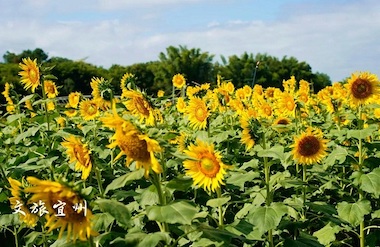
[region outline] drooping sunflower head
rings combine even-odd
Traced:
[[[43,82],[44,86],[45,94],[46,94],[48,98],[54,98],[58,95],[58,91],[56,85],[53,81],[49,80],[46,80]]]
[[[91,120],[96,118],[99,114],[99,106],[98,102],[94,99],[89,100],[87,99],[82,101],[81,100],[79,107],[80,113],[84,120]]]
[[[183,113],[186,111],[186,103],[183,97],[178,97],[177,100],[176,107],[178,111],[178,112]]]
[[[293,148],[292,152],[293,156],[298,164],[306,165],[310,165],[314,163],[320,163],[323,157],[325,157],[327,153],[326,152],[327,147],[326,146],[327,140],[323,139],[322,132],[318,129],[314,129],[308,128],[305,132],[298,136],[294,138],[294,144],[290,146]]]
[[[203,187],[203,189],[209,192],[214,192],[224,184],[223,180],[226,173],[226,171],[229,167],[222,162],[220,153],[214,150],[214,146],[212,144],[208,144],[199,140],[198,139],[196,145],[192,144],[184,151],[191,159],[183,161],[183,164],[186,170],[186,175],[190,176],[192,177],[194,186],[198,186]]]
[[[121,96],[123,99],[123,93],[129,89],[127,88],[131,88],[135,87],[135,79],[136,81],[135,75],[127,72],[122,77],[120,81],[120,87],[122,91],[122,96]]]
[[[186,89],[186,94],[188,98],[198,97],[199,98],[203,98],[206,94],[210,87],[210,84],[208,83],[203,83],[203,84],[195,86],[188,86]]]
[[[150,170],[152,170],[157,174],[162,172],[162,168],[155,156],[156,153],[161,152],[161,148],[158,142],[150,138],[146,135],[139,132],[137,128],[132,125],[131,123],[126,121],[121,128],[116,128],[115,133],[110,139],[111,143],[107,146],[110,148],[118,147],[120,149],[120,153],[115,157],[115,161],[125,155],[126,155],[126,165],[129,166],[132,161],[136,161],[136,168],[139,169],[142,167],[145,169],[145,177],[149,177]]]
[[[146,124],[151,126],[155,124],[156,120],[160,118],[160,114],[162,114],[156,109],[154,109],[150,101],[145,97],[143,93],[139,92],[140,91],[129,89],[131,90],[126,90],[123,94],[123,98],[127,98],[128,100],[127,101],[123,101],[124,104],[127,108],[132,114],[140,119],[140,122],[145,122]]]
[[[375,98],[380,94],[380,83],[376,75],[368,72],[362,72],[358,73],[352,74],[351,78],[348,79],[346,86],[350,100],[350,105],[353,107],[358,107],[356,106],[372,103]]]
[[[79,137],[78,137],[71,135],[69,137],[65,139],[65,141],[61,143],[62,146],[66,148],[66,152],[70,160],[68,161],[75,163],[75,170],[83,172],[81,178],[85,180],[89,175],[91,171],[92,167],[92,164],[90,154],[91,152],[88,147],[87,144],[82,143],[82,142]]]
[[[281,116],[280,116],[276,118],[273,123],[273,127],[279,132],[283,132],[289,129],[287,127],[291,122],[291,120],[289,118]]]
[[[186,84],[186,80],[184,76],[185,75],[179,74],[177,74],[173,76],[172,81],[173,85],[176,87],[181,89]]]
[[[259,129],[260,124],[261,125],[257,119],[255,114],[253,115],[249,115],[251,114],[243,113],[240,119],[241,128],[242,128],[241,138],[240,142],[246,146],[246,151],[250,150],[255,144],[255,143],[259,141],[261,133]]]
[[[28,204],[27,199],[23,197],[24,193],[24,187],[20,181],[14,179],[9,177],[8,181],[11,187],[9,188],[11,192],[12,197],[9,198],[10,203],[12,208],[15,212],[19,214],[20,220],[24,222],[29,227],[34,227],[36,224],[38,220],[38,215],[31,213],[27,204]]]
[[[207,120],[210,114],[205,102],[201,99],[196,97],[190,99],[189,103],[186,109],[186,113],[187,113],[190,124],[194,129],[205,129],[207,125]]]
[[[26,192],[33,194],[29,201],[33,203],[44,203],[45,206],[48,212],[45,227],[49,228],[48,233],[56,229],[60,228],[60,230],[58,238],[61,238],[65,230],[67,230],[67,238],[75,241],[78,239],[82,241],[86,241],[92,236],[96,236],[97,234],[92,228],[91,218],[92,220],[92,213],[86,200],[83,199],[78,193],[67,186],[57,182],[46,180],[41,180],[34,177],[26,177],[31,186],[25,189]]]
[[[34,93],[36,88],[40,85],[40,73],[39,68],[37,65],[37,59],[32,60],[29,58],[23,58],[21,64],[20,62],[19,66],[22,70],[19,74],[21,77],[21,82],[24,86],[24,87],[27,91],[30,87],[33,93]]]

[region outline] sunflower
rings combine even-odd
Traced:
[[[12,195],[9,199],[12,209],[19,214],[20,220],[24,222],[28,227],[34,227],[36,224],[38,220],[38,216],[36,214],[32,214],[27,206],[26,207],[27,202],[20,196],[24,193],[22,183],[17,180],[8,177],[8,181],[11,187],[10,190]]]
[[[7,103],[6,110],[6,111],[11,113],[12,112],[15,110],[15,106],[11,97],[10,96],[10,89],[11,87],[9,83],[7,81],[5,84],[4,91],[2,93],[5,98]]]
[[[152,107],[150,103],[144,96],[141,92],[134,90],[127,90],[122,94],[122,98],[128,98],[127,102],[123,102],[129,111],[135,116],[140,118],[140,122],[144,122],[144,120],[146,124],[151,126],[155,124],[156,120],[161,118],[160,116],[160,112]]]
[[[79,107],[81,116],[82,116],[84,120],[91,120],[96,118],[99,114],[99,109],[98,102],[93,99],[91,100],[85,99],[87,100],[81,101]]]
[[[178,111],[178,112],[183,113],[186,111],[186,103],[184,99],[185,98],[179,97],[177,100],[176,107]]]
[[[93,231],[91,227],[92,212],[87,207],[87,202],[76,192],[62,183],[46,180],[41,180],[34,177],[27,177],[27,181],[31,184],[31,187],[25,189],[26,192],[33,194],[29,201],[32,203],[43,202],[48,212],[45,227],[49,228],[48,233],[60,227],[58,238],[62,238],[63,233],[67,228],[67,238],[74,241],[78,240],[85,241],[92,236],[96,236],[97,232]]]
[[[186,113],[188,114],[189,122],[190,120],[190,125],[195,129],[205,129],[207,125],[207,120],[210,114],[207,107],[205,102],[201,99],[196,97],[190,99],[189,103],[186,109]]]
[[[58,91],[56,86],[54,82],[50,80],[45,80],[43,84],[44,84],[44,86],[45,94],[46,94],[48,98],[54,98],[58,95]]]
[[[214,191],[224,184],[223,179],[226,171],[229,167],[222,162],[220,153],[214,150],[214,145],[205,143],[199,140],[198,139],[196,145],[192,144],[184,152],[191,158],[182,162],[186,170],[186,175],[190,176],[192,177],[194,186],[198,186],[202,187],[209,192]]]
[[[289,118],[281,116],[280,116],[276,118],[273,123],[273,127],[279,132],[282,132],[287,130],[287,124],[288,126],[291,122],[291,120]]]
[[[380,91],[380,83],[376,75],[368,72],[363,72],[359,73],[352,74],[351,78],[348,79],[346,86],[348,93],[350,101],[349,101],[351,106],[354,107],[367,104],[372,103],[375,98],[379,95]]]
[[[66,140],[60,144],[67,149],[66,152],[69,158],[70,158],[69,162],[75,162],[75,170],[83,172],[81,177],[84,181],[88,177],[91,171],[92,167],[91,159],[90,155],[91,151],[88,148],[87,144],[83,144],[79,138],[72,135],[70,135]]]
[[[92,92],[93,100],[97,102],[99,107],[100,108],[104,110],[109,109],[111,105],[111,101],[113,97],[113,94],[114,90],[112,85],[110,81],[106,80],[103,78],[93,77],[91,80],[90,85],[92,89]]]
[[[139,169],[142,167],[145,169],[145,176],[147,179],[151,168],[155,173],[162,173],[162,168],[155,156],[155,153],[161,152],[161,148],[158,142],[150,138],[146,135],[139,133],[135,126],[129,122],[124,120],[120,128],[115,125],[115,133],[110,139],[111,143],[106,147],[111,148],[120,147],[120,152],[115,158],[116,161],[124,155],[127,155],[126,162],[126,166],[129,166],[132,161],[136,161],[136,168]],[[107,125],[107,118],[102,118],[103,123]]]
[[[68,108],[77,108],[80,101],[81,93],[77,92],[71,92],[68,96],[68,102],[66,106]]]
[[[240,122],[242,130],[241,138],[240,142],[246,146],[246,151],[250,150],[255,144],[255,140],[259,140],[258,129],[258,122],[256,119],[255,115],[249,115],[245,113],[240,117]]]
[[[292,152],[293,156],[298,164],[309,165],[315,163],[319,163],[326,154],[326,146],[327,140],[323,140],[322,132],[318,129],[314,129],[309,128],[299,136],[294,138],[294,144],[290,146],[293,148]]]
[[[67,109],[69,110],[65,110],[64,112],[66,116],[71,117],[75,117],[77,114],[78,113],[76,109]]]
[[[181,74],[177,74],[173,76],[172,81],[173,85],[178,88],[181,89],[184,85],[185,87],[186,81],[185,77]]]
[[[163,90],[158,90],[157,95],[158,98],[164,97],[165,93]]]
[[[293,116],[295,115],[296,103],[292,95],[286,92],[283,92],[277,102],[277,108],[279,112],[287,116]]]
[[[37,65],[37,59],[32,60],[29,58],[23,58],[21,63],[19,63],[19,67],[23,70],[18,74],[21,76],[21,83],[24,84],[24,88],[28,91],[29,87],[34,94],[36,88],[40,85],[40,74],[39,69]]]

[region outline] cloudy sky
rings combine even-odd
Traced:
[[[221,56],[240,55],[244,53],[263,53],[280,58],[284,56],[292,56],[311,65],[313,72],[327,73],[333,81],[339,81],[358,71],[369,71],[380,76],[380,1],[376,0],[67,0],[63,1],[45,0],[0,0],[0,56],[7,51],[18,53],[28,49],[42,48],[50,57],[57,56],[74,60],[86,58],[87,62],[107,68],[113,64],[128,65],[135,63],[158,60],[158,55],[171,45],[176,46],[182,45],[188,48],[198,48],[215,56],[214,61],[218,60]]]

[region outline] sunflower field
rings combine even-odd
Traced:
[[[115,246],[153,247],[158,246],[190,246],[194,247],[219,246],[317,247],[322,246],[380,246],[380,134],[379,130],[380,108],[380,83],[376,75],[366,72],[355,72],[343,83],[335,83],[314,94],[310,82],[292,77],[283,79],[283,88],[263,88],[259,85],[237,88],[229,81],[219,77],[212,83],[190,84],[182,74],[173,75],[173,90],[169,96],[160,90],[156,96],[147,95],[143,89],[137,87],[138,78],[128,72],[120,80],[121,95],[115,95],[107,79],[94,77],[90,83],[92,90],[91,98],[72,91],[63,105],[58,100],[59,90],[54,82],[57,78],[35,60],[26,57],[20,64],[20,81],[29,95],[23,97],[15,93],[12,83],[7,83],[1,94],[7,102],[0,120],[0,163],[1,167],[0,208],[1,246],[50,246],[54,247]]]

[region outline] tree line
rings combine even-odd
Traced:
[[[101,77],[110,80],[116,90],[116,94],[120,93],[119,84],[121,78],[126,72],[134,74],[137,79],[137,86],[149,94],[155,94],[159,89],[169,93],[172,86],[171,79],[177,73],[183,74],[190,85],[205,83],[215,84],[217,75],[221,76],[224,80],[230,80],[237,87],[248,85],[258,84],[264,87],[282,87],[282,81],[294,76],[298,80],[303,79],[311,83],[313,91],[317,92],[326,86],[331,84],[331,80],[327,74],[312,71],[311,65],[303,61],[299,62],[296,58],[284,56],[280,59],[265,53],[254,54],[245,52],[241,55],[234,55],[227,57],[221,56],[219,61],[214,62],[214,55],[202,51],[198,48],[188,48],[184,46],[175,47],[170,45],[166,50],[158,55],[158,60],[144,63],[138,63],[126,66],[115,64],[108,69],[88,63],[84,60],[75,61],[60,57],[49,57],[47,53],[39,48],[32,50],[25,50],[19,54],[7,51],[3,56],[4,63],[0,63],[0,90],[3,90],[5,82],[12,83],[17,93],[26,94],[19,82],[19,64],[24,57],[35,59],[45,67],[51,67],[50,73],[57,77],[56,84],[59,88],[60,96],[64,96],[74,91],[78,91],[84,94],[91,94],[90,80],[94,77]]]

